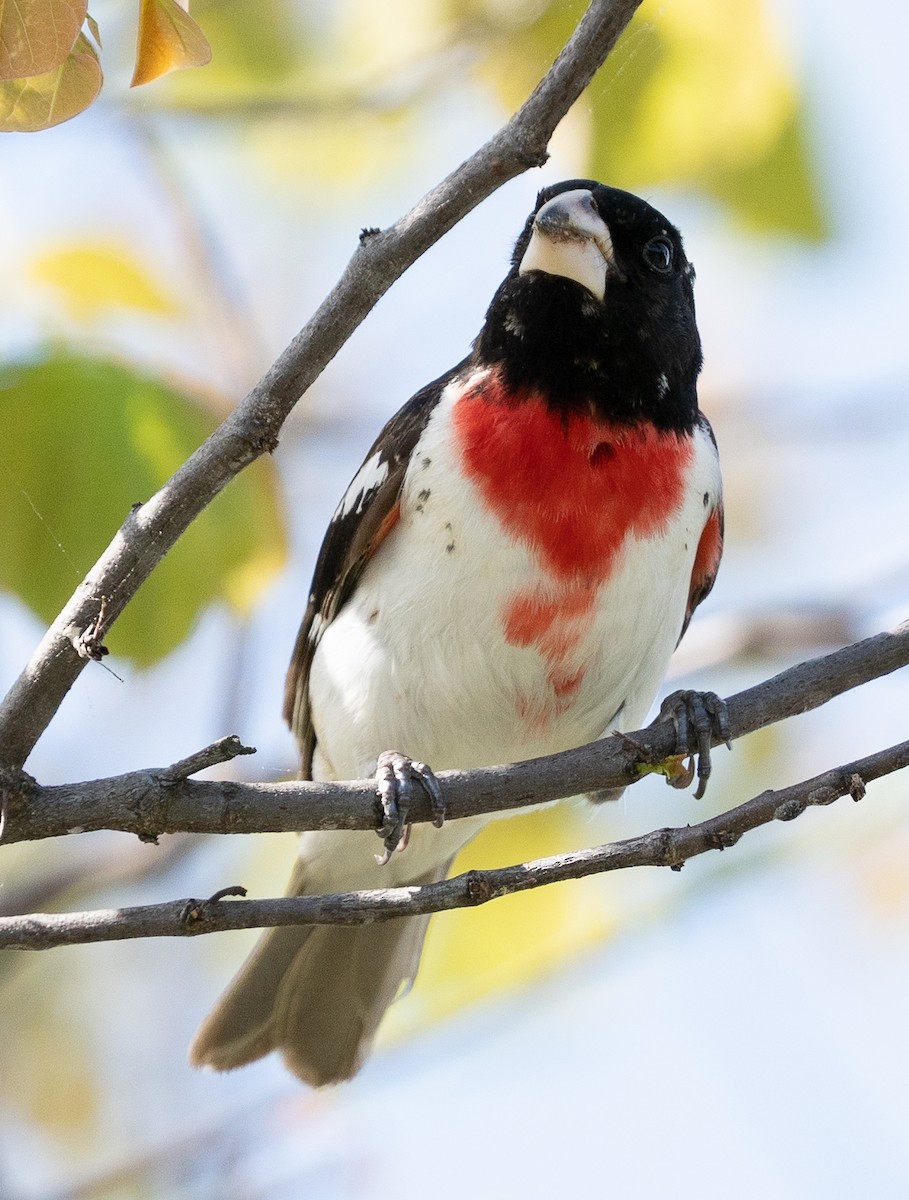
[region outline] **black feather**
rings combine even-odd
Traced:
[[[306,611],[296,640],[285,684],[284,717],[299,739],[302,761],[301,778],[310,778],[316,739],[310,710],[309,677],[313,656],[321,634],[349,597],[372,554],[380,531],[397,504],[411,456],[445,387],[467,364],[462,363],[418,392],[386,425],[365,457],[364,463],[375,455],[389,468],[380,483],[353,496],[349,487],[330,522],[317,560]]]
[[[509,389],[541,391],[554,408],[592,412],[605,420],[633,423],[648,419],[661,429],[691,433],[698,418],[696,383],[702,361],[693,296],[694,272],[686,257],[680,233],[661,213],[634,195],[587,180],[570,180],[540,191],[535,208],[516,243],[510,272],[493,298],[474,348],[477,364],[498,365]],[[611,235],[617,270],[608,274],[602,302],[576,281],[535,271],[521,275],[518,269],[531,238],[535,213],[557,194],[587,188]],[[666,237],[674,249],[672,269],[667,273],[655,271],[644,256],[644,247],[656,236]]]

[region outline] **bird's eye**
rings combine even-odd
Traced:
[[[653,238],[646,243],[643,249],[643,256],[648,265],[660,273],[666,273],[671,269],[673,261],[673,245],[666,237],[659,236]]]

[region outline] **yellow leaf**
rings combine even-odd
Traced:
[[[113,245],[82,242],[53,248],[40,255],[32,264],[32,274],[35,279],[56,289],[70,314],[75,319],[90,322],[112,309],[128,308],[164,315],[174,315],[181,309],[173,297],[167,294],[128,250]]]
[[[393,1038],[413,1026],[434,1021],[482,997],[517,988],[608,938],[616,929],[616,918],[604,902],[601,880],[595,877],[562,887],[542,888],[502,898],[479,908],[458,910],[432,922],[416,989],[406,1004],[393,1007],[385,1033]],[[586,813],[576,805],[563,805],[492,822],[457,858],[451,873],[515,863],[587,844],[590,828]]]
[[[247,559],[224,574],[224,595],[235,611],[243,616],[251,613],[267,588],[279,574],[286,561],[286,551],[283,544],[278,546],[264,545],[253,550]]]
[[[0,82],[0,132],[32,132],[52,127],[72,118],[90,105],[100,90],[103,78],[97,53],[85,37],[80,34],[72,51],[62,64],[54,70],[40,75]]]
[[[206,65],[211,59],[211,48],[201,28],[175,0],[141,0],[136,62],[131,86],[137,86],[151,81],[171,71],[183,68]]]
[[[61,66],[74,47],[86,14],[87,0],[0,0],[0,80],[18,79],[45,74]]]
[[[650,774],[657,774],[663,776],[669,784],[676,787],[685,788],[692,783],[694,776],[694,770],[693,759],[688,754],[675,754],[659,762],[651,763],[638,763],[635,768],[638,778]]]

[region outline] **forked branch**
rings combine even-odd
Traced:
[[[184,936],[250,928],[305,924],[356,925],[479,905],[505,895],[593,874],[642,866],[667,866],[678,871],[687,860],[711,850],[724,850],[734,845],[744,834],[774,820],[791,821],[811,806],[826,805],[845,795],[862,800],[868,782],[909,765],[909,741],[879,753],[854,761],[780,791],[767,791],[729,811],[692,826],[669,828],[610,844],[497,869],[474,870],[434,884],[328,895],[261,900],[223,900],[224,895],[242,893],[242,888],[227,888],[208,900],[184,900],[122,909],[53,915],[37,914],[0,920],[0,948],[44,949],[64,945],[145,937]]]

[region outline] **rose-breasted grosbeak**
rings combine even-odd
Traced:
[[[641,198],[586,180],[572,180],[544,189],[516,244],[511,268],[495,295],[469,357],[413,397],[388,423],[355,476],[326,532],[287,679],[285,713],[300,743],[304,779],[348,779],[376,773],[388,813],[385,862],[376,859],[372,832],[305,833],[288,894],[324,893],[434,881],[444,877],[456,853],[484,822],[480,818],[414,828],[405,853],[391,854],[405,827],[394,815],[418,774],[435,793],[432,767],[465,769],[554,753],[642,724],[693,610],[711,589],[722,549],[721,483],[713,432],[697,406],[696,383],[701,364],[690,267],[677,229]],[[298,1077],[317,1085],[349,1078],[359,1067],[388,1005],[417,968],[428,917],[372,925],[278,928],[266,934],[196,1037],[191,1060],[220,1069],[238,1067],[277,1048]]]

